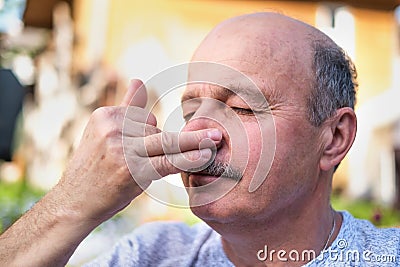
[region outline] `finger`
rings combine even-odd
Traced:
[[[158,128],[152,125],[143,123],[140,122],[127,120],[124,124],[124,129],[123,131],[124,137],[143,137],[145,136],[157,134],[161,132],[162,131]]]
[[[206,129],[197,131],[174,133],[176,132],[162,132],[157,134],[151,135],[145,137],[143,147],[139,147],[138,154],[143,157],[148,156],[154,156],[166,154],[171,154],[189,151],[192,150],[197,150],[203,148],[211,148],[215,149],[215,146],[221,141],[222,137],[222,133],[217,129]],[[211,142],[201,142],[207,139],[211,140]]]
[[[145,87],[142,81],[137,79],[132,79],[129,84],[128,89],[120,105],[125,107],[130,106],[135,106],[143,108],[146,106],[147,100],[147,92]]]
[[[159,175],[157,178],[160,178],[168,175],[173,174],[179,173],[183,171],[188,171],[194,169],[198,170],[207,167],[212,160],[215,155],[211,149],[205,148],[206,149],[188,151],[183,153],[172,154],[154,157],[150,158],[153,167]]]
[[[157,126],[157,120],[154,114],[150,112],[145,110],[145,109],[134,106],[129,106],[126,111],[126,113],[125,115],[127,120],[135,121],[137,122],[149,124],[155,126]]]

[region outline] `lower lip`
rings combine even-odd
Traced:
[[[209,184],[215,181],[221,177],[213,176],[203,175],[199,175],[191,174],[189,178],[191,182],[191,186],[195,187],[202,186]]]

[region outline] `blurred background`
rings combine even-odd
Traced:
[[[169,0],[134,1],[130,0],[0,0],[0,233],[4,230],[33,204],[58,181],[92,111],[99,106],[118,104],[131,78],[139,78],[145,81],[164,69],[173,65],[189,61],[194,50],[207,33],[219,22],[232,16],[259,11],[276,11],[296,18],[315,26],[327,34],[346,50],[357,66],[359,83],[358,99],[356,111],[359,120],[358,135],[355,144],[335,175],[332,199],[335,208],[350,210],[356,217],[368,219],[378,226],[400,226],[400,103],[400,0],[287,1]],[[197,221],[189,210],[170,207],[143,195],[134,201],[135,208],[128,208],[111,220],[98,227],[79,247],[68,264],[77,267],[107,249],[122,235],[141,223],[152,220],[180,220],[191,224]],[[168,103],[162,103],[156,111],[160,117],[168,113]],[[157,88],[150,88],[150,97],[156,100],[159,96]]]

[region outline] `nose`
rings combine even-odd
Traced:
[[[207,103],[203,102],[196,111],[190,119],[182,129],[182,131],[194,131],[206,129],[219,129],[222,133],[222,141],[228,139],[228,135],[224,126],[224,119],[220,115],[222,112],[218,106],[211,103]],[[218,149],[222,142],[221,142],[217,145]]]

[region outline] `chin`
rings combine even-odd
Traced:
[[[214,195],[205,193],[203,194],[190,195],[190,207],[193,213],[198,217],[207,223],[227,223],[233,221],[237,216],[237,209],[236,202],[231,198],[231,194],[229,193],[223,196],[216,200],[213,200]],[[199,203],[206,203],[201,205],[195,205]]]
[[[230,194],[235,188],[238,184],[238,182],[228,178],[205,175],[191,174],[188,178],[188,185],[186,187],[189,197],[191,207],[203,206],[216,205]]]
[[[226,221],[223,219],[226,215],[222,214],[219,206],[217,202],[219,201],[216,201],[211,203],[199,206],[191,206],[191,209],[194,215],[195,215],[202,220],[207,223],[219,221],[218,222]]]
[[[230,178],[219,176],[213,176],[208,174],[194,173],[188,174],[182,174],[182,179],[187,191],[189,197],[190,207],[194,214],[205,222],[217,221],[221,222],[228,221],[233,217],[235,217],[235,211],[237,210],[238,198],[234,195],[238,195],[238,191],[240,187],[241,181]]]

